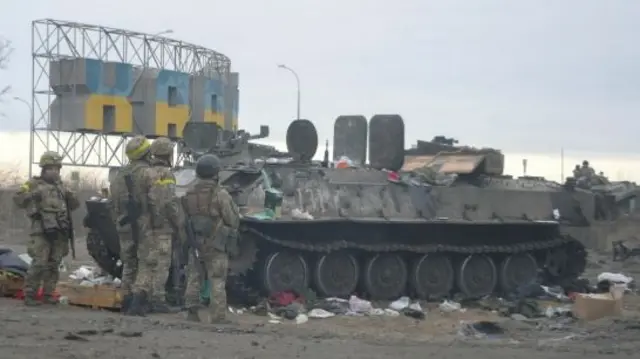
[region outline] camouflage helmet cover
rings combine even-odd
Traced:
[[[174,145],[172,141],[166,137],[159,137],[151,143],[150,151],[152,155],[157,156],[169,156],[173,154]]]
[[[62,165],[62,156],[61,156],[56,152],[52,151],[48,151],[44,153],[43,153],[40,159],[39,163],[40,167],[50,166],[54,166],[61,167]]]
[[[150,150],[150,142],[143,136],[138,135],[132,138],[127,144],[125,150],[127,157],[131,160],[136,160],[141,158],[145,156]]]
[[[217,177],[220,170],[221,165],[220,160],[216,155],[210,154],[206,154],[198,159],[195,170],[196,176],[200,178],[209,179]]]

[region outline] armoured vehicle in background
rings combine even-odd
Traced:
[[[322,164],[311,162],[319,146],[315,126],[308,120],[295,120],[287,130],[288,156],[229,165],[221,174],[221,183],[228,189],[243,212],[240,255],[230,261],[231,275],[241,275],[245,283],[269,294],[291,289],[303,291],[310,287],[321,296],[347,296],[357,291],[376,299],[391,299],[406,294],[424,298],[440,298],[459,292],[468,297],[478,297],[497,292],[515,292],[521,285],[538,280],[542,271],[545,282],[560,282],[574,279],[585,269],[586,251],[578,240],[562,233],[553,213],[572,207],[574,194],[564,193],[558,184],[557,197],[551,196],[547,184],[534,179],[516,180],[502,175],[501,154],[496,150],[473,154],[444,156],[446,160],[431,164],[429,171],[402,170],[405,163],[404,121],[397,115],[376,115],[368,122],[363,116],[340,116],[334,123],[333,155],[350,157],[355,165],[349,168],[330,168],[327,158]],[[187,168],[176,171],[179,188],[189,185],[195,175]],[[113,242],[113,231],[94,225],[96,236],[110,238],[103,242]],[[369,165],[365,165],[368,149]]]

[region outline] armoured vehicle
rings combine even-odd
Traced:
[[[244,282],[269,294],[291,289],[303,291],[310,287],[321,296],[347,296],[357,291],[377,299],[391,299],[407,293],[422,298],[439,298],[458,292],[467,297],[477,297],[497,292],[514,292],[521,286],[542,277],[546,282],[559,282],[574,279],[584,270],[586,256],[585,247],[577,240],[562,233],[553,211],[563,213],[573,202],[573,194],[557,189],[559,199],[549,195],[548,185],[532,179],[516,180],[502,175],[501,154],[495,150],[461,156],[441,154],[445,161],[431,163],[428,172],[417,170],[401,171],[405,163],[404,122],[399,115],[376,115],[368,122],[363,116],[340,116],[334,123],[333,156],[346,156],[355,161],[351,168],[331,168],[326,160],[321,164],[312,162],[318,147],[317,131],[309,120],[295,120],[287,130],[287,144],[289,157],[229,165],[221,175],[221,183],[228,188],[243,211],[241,254],[232,260],[231,275],[243,274]],[[178,188],[188,185],[195,176],[178,168]],[[96,236],[113,238],[113,230],[94,225]],[[368,149],[369,165],[364,165]]]

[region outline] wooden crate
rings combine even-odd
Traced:
[[[0,297],[15,297],[18,292],[23,288],[24,282],[24,278],[18,276],[5,274],[6,273],[0,273]]]
[[[119,309],[121,305],[122,297],[119,289],[112,286],[104,285],[100,285],[88,286],[71,283],[67,283],[63,282],[58,284],[57,290],[61,297],[66,297],[69,304],[74,305],[86,306],[96,309],[100,308],[107,309]]]

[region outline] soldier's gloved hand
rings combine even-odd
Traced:
[[[68,197],[74,195],[74,192],[73,191],[66,187],[64,187],[64,192],[66,197]]]

